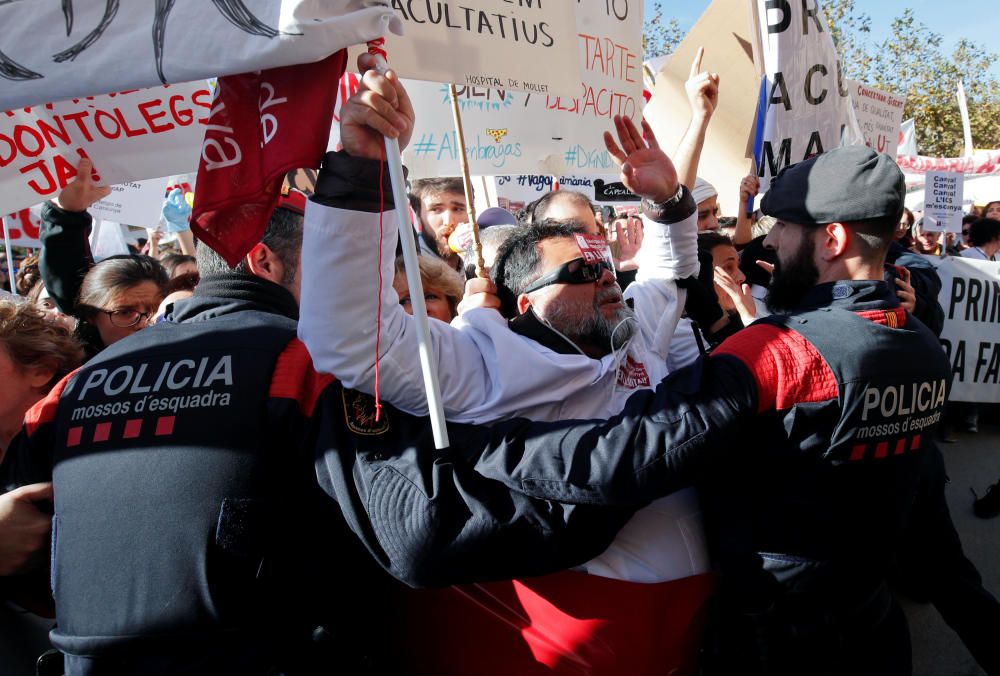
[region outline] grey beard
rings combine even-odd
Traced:
[[[620,309],[611,321],[606,320],[600,312],[599,299],[595,299],[592,313],[583,318],[575,317],[563,307],[550,307],[544,319],[555,329],[567,337],[578,347],[585,345],[598,348],[605,354],[611,353],[615,348],[619,348],[634,336],[636,329],[635,315],[633,310],[626,306]]]

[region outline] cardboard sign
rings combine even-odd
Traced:
[[[719,191],[718,201],[724,214],[736,215],[738,207],[738,185],[751,170],[754,113],[760,78],[754,66],[746,0],[713,0],[679,46],[656,72],[653,93],[645,114],[662,147],[670,156],[678,146],[692,117],[684,85],[689,75],[692,62],[699,47],[705,47],[703,70],[718,73],[721,79],[719,103],[706,134],[705,143],[699,164],[698,175],[715,185]]]
[[[574,51],[576,27],[572,3],[535,0],[449,0],[419,1],[393,0],[392,5],[403,28],[403,37],[387,36],[385,46],[390,64],[402,77],[467,86],[522,91],[544,96],[552,93],[574,95],[581,70]]]
[[[149,228],[155,228],[159,222],[164,200],[168,179],[164,178],[135,182],[130,182],[112,186],[112,194],[92,205],[88,210],[95,218]]]
[[[1000,285],[1000,263],[981,261],[949,256],[944,258],[925,256],[936,268],[942,284],[939,300],[946,316],[940,340],[952,366],[953,376],[950,401],[1000,402],[1000,304],[995,296]]]
[[[90,95],[183,82],[317,61],[344,48],[402,29],[387,0],[360,2],[356,0],[282,0],[249,0],[161,2],[120,2],[116,0],[76,0],[59,2],[0,2],[0,22],[4,35],[0,65],[0,111]]]
[[[964,175],[960,173],[942,172],[927,172],[926,177],[923,229],[930,231],[944,231],[954,233],[960,233],[962,228]]]
[[[616,174],[619,170],[605,148],[602,132],[613,131],[613,115],[624,115],[638,123],[644,106],[641,55],[642,1],[578,0],[564,4],[575,12],[575,48],[584,72],[562,82],[573,83],[567,94],[516,91],[511,87],[496,88],[458,83],[457,91],[471,173],[485,175],[510,174]],[[459,174],[459,152],[447,85],[407,81],[405,85],[413,102],[416,120],[412,141],[403,155],[412,177],[423,177]],[[540,72],[537,62],[531,67]]]
[[[41,219],[40,214],[40,205],[36,205],[30,208],[25,208],[13,213],[4,215],[3,219],[8,229],[11,245],[20,247],[37,248],[41,247],[39,236]]]
[[[77,99],[0,113],[0,203],[7,209],[21,209],[56,196],[76,174],[76,168],[82,156],[92,158],[101,185],[116,184],[195,170],[197,166],[212,96],[207,83],[200,82]]]
[[[864,143],[840,64],[819,0],[799,3],[788,0],[755,0],[758,18],[758,31],[767,82],[761,93],[767,109],[762,134],[757,140],[758,175],[761,180],[761,193],[766,191],[772,178],[783,168],[836,147]]]
[[[852,80],[846,80],[858,122],[867,146],[879,153],[883,153],[895,159],[902,135],[901,130],[903,113],[906,99]]]

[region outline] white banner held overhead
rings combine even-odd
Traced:
[[[212,95],[205,81],[190,83],[72,100],[0,113],[0,203],[7,209],[20,209],[54,197],[75,175],[81,156],[91,158],[103,186],[196,170]]]
[[[618,173],[604,146],[602,133],[613,129],[613,115],[624,115],[639,123],[644,102],[642,80],[641,45],[642,2],[607,3],[603,0],[579,0],[571,4],[576,14],[576,50],[584,66],[582,79],[573,80],[572,95],[540,94],[476,86],[457,87],[471,172],[484,175],[513,173],[586,174]],[[416,128],[404,158],[413,177],[457,175],[460,167],[447,85],[405,81],[416,111]]]
[[[1000,263],[974,260],[956,257],[924,257],[936,266],[942,285],[939,300],[946,318],[940,340],[952,365],[953,378],[950,399],[954,401],[989,402],[1000,402]]]
[[[339,50],[401,29],[387,0],[281,0],[237,0],[222,2],[183,0],[176,2],[121,2],[117,0],[73,0],[69,2],[0,2],[0,26],[4,26],[0,55],[0,110],[109,92],[181,82],[317,61]]]
[[[767,82],[764,94],[767,105],[763,136],[758,141],[758,174],[761,179],[761,192],[767,191],[771,178],[783,168],[841,145],[863,144],[864,140],[855,115],[841,67],[824,15],[817,0],[798,2],[787,0],[755,0],[760,21],[758,27]]]
[[[952,233],[960,233],[962,228],[964,175],[960,173],[942,172],[926,172],[923,230],[931,231],[944,231]]]
[[[163,206],[168,181],[167,177],[135,182],[129,182],[112,186],[112,191],[110,195],[92,205],[88,210],[95,218],[148,228],[154,228],[158,225]]]
[[[896,158],[901,136],[902,117],[905,105],[905,97],[900,97],[885,91],[874,88],[852,80],[846,80],[860,128],[866,145],[877,152]]]
[[[567,0],[556,2],[537,0],[436,0],[432,2],[393,0],[392,4],[403,28],[404,37],[387,36],[386,49],[390,65],[401,77],[460,85],[532,92],[543,96],[552,93],[575,95],[581,67],[573,47],[576,41],[576,27],[572,3]]]

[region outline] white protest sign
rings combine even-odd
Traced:
[[[852,80],[846,80],[858,122],[867,146],[879,153],[883,153],[895,159],[901,138],[902,117],[905,105],[905,97],[900,97],[885,91],[874,88]]]
[[[472,173],[490,175],[511,173],[586,174],[617,173],[617,168],[605,149],[602,133],[613,130],[613,116],[621,114],[639,122],[644,104],[641,54],[642,2],[579,0],[567,4],[574,9],[576,25],[576,52],[584,66],[582,79],[565,80],[574,84],[570,95],[523,93],[507,87],[458,86],[457,91],[464,127],[467,155]],[[404,156],[412,176],[421,177],[459,174],[459,154],[447,85],[405,81],[416,112],[415,132]]]
[[[10,214],[4,215],[3,219],[8,228],[12,246],[35,248],[40,248],[41,244],[39,238],[41,218],[40,213],[40,205],[36,205],[30,208],[26,208]]]
[[[949,172],[926,172],[925,182],[924,213],[923,229],[930,231],[943,231],[960,234],[962,226],[964,174]]]
[[[404,37],[387,36],[385,46],[390,64],[401,77],[462,85],[531,92],[542,95],[553,93],[576,95],[581,69],[574,50],[576,31],[572,2],[544,0],[393,0],[392,4],[403,27]]]
[[[164,178],[135,182],[129,182],[112,186],[112,194],[94,204],[87,210],[96,218],[145,227],[155,227],[159,222],[165,196],[168,179]]]
[[[555,178],[551,175],[525,175],[494,175],[498,205],[511,211],[516,212],[554,189],[557,182],[559,189],[576,191],[585,195],[598,206],[614,206],[621,211],[630,213],[638,210],[639,200],[631,194],[619,194],[619,175],[590,176],[572,175],[562,175]]]
[[[761,180],[761,192],[767,191],[771,178],[783,168],[838,146],[864,143],[825,17],[817,0],[798,2],[787,0],[755,0],[759,19],[758,28],[767,83],[763,93],[767,107],[763,136],[758,139],[758,174]]]
[[[0,110],[84,96],[200,79],[317,61],[341,49],[399,30],[401,25],[386,0],[281,0],[235,0],[208,2],[201,0],[181,0],[165,2],[120,2],[116,0],[74,0],[60,2],[0,2],[0,21],[4,35],[0,60]]]
[[[198,82],[72,100],[0,113],[0,203],[7,209],[20,209],[56,196],[74,176],[81,157],[91,157],[102,184],[115,184],[196,170],[212,98],[208,84]]]
[[[924,257],[936,266],[942,285],[939,301],[944,311],[945,319],[941,342],[952,366],[953,379],[950,399],[954,401],[989,402],[1000,402],[1000,263],[974,260],[957,257]]]

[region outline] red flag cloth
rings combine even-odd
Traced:
[[[326,149],[340,80],[346,66],[347,50],[341,50],[321,61],[219,78],[217,91],[206,132],[198,174],[191,226],[197,237],[234,265],[259,242],[278,201],[283,179],[287,172],[300,168],[318,169]]]

